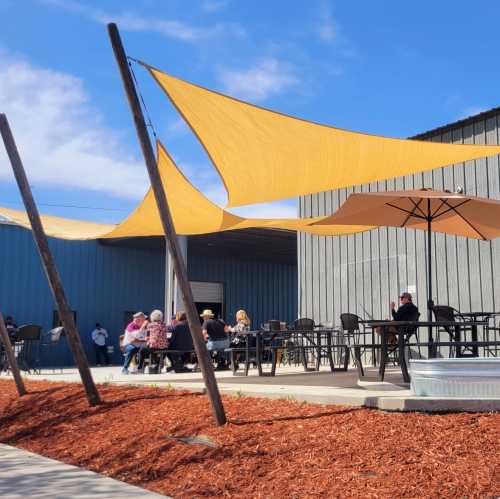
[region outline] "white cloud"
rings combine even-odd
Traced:
[[[207,12],[215,12],[221,10],[225,8],[229,5],[230,1],[228,0],[204,0],[201,5],[202,9]]]
[[[146,172],[142,162],[126,153],[118,134],[104,125],[99,114],[90,104],[81,80],[65,73],[39,68],[27,62],[15,60],[0,51],[0,111],[7,115],[29,178],[31,183],[68,189],[73,188],[101,192],[128,199],[141,199],[148,185]],[[0,146],[0,180],[13,180],[11,168],[4,150]]]
[[[279,93],[286,89],[299,83],[299,81],[291,65],[278,60],[274,58],[266,58],[250,69],[240,70],[223,70],[219,71],[218,78],[223,85],[224,91],[231,95],[244,99],[258,101],[267,99],[271,96]]]
[[[106,24],[111,22],[115,22],[119,28],[125,31],[146,32],[152,32],[157,33],[167,38],[174,39],[186,42],[193,42],[219,35],[226,35],[238,37],[242,37],[246,36],[246,32],[239,24],[231,23],[219,23],[209,27],[203,28],[191,26],[185,23],[176,20],[172,20],[148,18],[141,16],[134,12],[130,11],[118,13],[109,13],[99,8],[95,8],[73,0],[39,0],[44,4],[50,6],[59,8],[82,16],[94,22],[101,24]]]
[[[337,23],[333,17],[329,4],[323,2],[321,6],[318,24],[316,28],[316,32],[321,40],[327,43],[333,43],[338,41],[339,35],[339,29]]]

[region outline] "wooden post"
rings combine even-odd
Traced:
[[[160,217],[172,259],[173,266],[186,310],[187,318],[199,364],[201,369],[215,420],[218,425],[226,424],[226,417],[215,377],[211,358],[205,344],[202,334],[200,322],[194,303],[191,289],[170,212],[147,129],[136,91],[130,72],[126,56],[116,24],[110,23],[108,27],[108,32],[133,117],[138,138],[145,161]]]
[[[19,396],[24,396],[27,392],[19,370],[15,356],[5,324],[3,316],[0,311],[0,338],[5,350],[10,367],[12,371],[16,386]]]
[[[33,198],[26,174],[5,114],[0,114],[0,130],[27,213],[31,224],[33,236],[39,251],[44,269],[53,295],[56,302],[59,314],[70,348],[79,371],[89,404],[92,406],[100,403],[100,398],[92,377],[86,356],[74,320],[73,314],[66,299],[63,287],[49,247],[47,238],[43,228],[37,208]]]

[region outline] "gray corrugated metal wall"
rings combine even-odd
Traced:
[[[416,286],[415,300],[425,317],[426,299],[426,287],[425,232],[393,228],[381,228],[357,235],[333,237],[316,236],[302,233],[298,237],[299,311],[301,316],[313,318],[317,321],[339,323],[339,313],[349,312],[364,316],[368,313],[377,318],[389,317],[389,301],[397,301],[398,292]],[[433,234],[433,277],[434,300],[436,304],[448,304],[462,311],[481,310],[500,310],[500,239],[488,242],[440,234]],[[438,169],[425,173],[302,197],[299,201],[299,212],[302,217],[330,214],[336,211],[350,193],[410,189],[424,187],[454,190],[461,185],[467,194],[500,199],[500,177],[499,156]],[[436,141],[471,144],[499,144],[500,111],[479,116],[476,120],[428,133],[425,138]]]
[[[104,246],[95,241],[67,241],[50,238],[49,242],[71,307],[77,314],[77,324],[87,353],[93,362],[94,357],[89,334],[97,321],[101,322],[111,335],[111,342],[115,347],[115,361],[122,360],[118,351],[118,338],[123,329],[124,312],[139,310],[149,311],[163,306],[164,280],[164,256],[162,251],[111,246]],[[52,327],[54,304],[30,231],[13,225],[0,224],[0,308],[5,315],[11,314],[19,325],[25,323],[40,324],[45,332]],[[62,340],[56,349],[42,360],[49,365],[73,365],[72,357],[65,340]]]
[[[188,272],[190,280],[197,281],[211,281],[224,283],[225,303],[225,320],[233,324],[236,310],[245,309],[251,318],[253,327],[257,327],[268,319],[277,319],[291,323],[297,316],[297,267],[292,265],[250,260],[241,260],[237,258],[201,256],[192,257],[188,256]]]

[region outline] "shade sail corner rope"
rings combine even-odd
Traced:
[[[500,146],[451,144],[384,137],[351,131],[300,119],[257,106],[171,76],[142,62],[163,90],[202,144],[222,179],[228,194],[228,207],[233,207],[280,200],[417,173],[493,155],[500,154]]]

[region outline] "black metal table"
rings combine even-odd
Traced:
[[[336,329],[324,329],[316,330],[282,330],[276,331],[258,330],[239,333],[239,336],[246,336],[245,347],[237,350],[245,352],[245,364],[244,373],[247,377],[252,357],[251,353],[255,352],[255,362],[257,366],[259,376],[275,376],[277,363],[277,351],[284,348],[283,343],[286,340],[292,340],[294,350],[299,351],[301,356],[301,361],[305,371],[315,370],[319,370],[322,358],[327,358],[332,372],[339,369],[335,367],[335,363],[333,357],[333,349],[340,347],[346,349],[346,347],[341,345],[335,345],[332,338],[340,332]],[[263,352],[268,350],[271,354],[271,368],[269,372],[265,372],[263,368]],[[308,365],[306,351],[308,350],[314,350],[316,354],[316,360],[315,367],[311,369]],[[252,337],[255,341],[255,347],[251,346],[249,341]],[[265,344],[266,340],[271,343],[267,346]],[[340,370],[346,370],[347,366],[345,366]],[[304,345],[304,340],[307,341],[308,345]]]
[[[457,329],[457,333],[460,334],[460,330],[459,325],[464,324],[470,326],[471,330],[472,342],[478,342],[478,337],[477,326],[486,322],[488,326],[490,318],[497,316],[500,316],[500,312],[461,312],[456,314],[455,313],[455,317],[465,319],[465,321],[457,323],[458,327]],[[458,351],[460,357],[465,357],[469,356],[474,357],[479,357],[479,350],[477,344],[472,346],[472,353],[469,355],[460,350]],[[460,335],[457,340],[461,341]],[[483,339],[484,341],[484,334]]]
[[[416,345],[427,345],[429,350],[429,357],[434,357],[436,353],[436,344],[433,339],[432,332],[432,327],[454,327],[458,324],[454,321],[381,321],[381,320],[366,321],[372,328],[381,327],[381,358],[377,380],[382,381],[384,380],[386,366],[388,355],[388,347],[387,338],[388,334],[396,335],[398,340],[398,352],[400,365],[404,381],[409,384],[410,378],[406,361],[405,352],[406,341],[405,336],[411,336],[418,327],[429,327],[430,334],[428,342],[424,343],[416,343]],[[478,342],[476,338],[476,341],[468,342],[459,341],[449,342],[439,342],[439,345],[444,345],[448,346],[459,345],[477,347],[483,344],[492,342]],[[355,361],[359,363],[358,370],[360,379],[367,379],[364,375],[364,371],[362,366],[361,357],[358,355]],[[488,324],[486,321],[476,321],[476,327],[480,325],[484,326]]]

